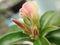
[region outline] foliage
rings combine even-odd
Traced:
[[[18,29],[14,30],[16,29],[12,29],[15,31],[9,32],[6,34],[0,37],[0,45],[13,45],[17,44],[17,42],[27,41],[25,40],[30,41],[34,44],[32,45],[51,45],[51,43],[46,37],[47,34],[52,31],[55,31],[60,28],[59,25],[60,27],[60,13],[59,15],[58,11],[52,11],[52,10],[45,12],[40,18],[40,15],[38,13],[38,9],[36,3],[32,1],[33,2],[26,2],[22,7],[20,10],[20,15],[23,19],[24,22],[21,22],[16,19],[12,19],[13,22],[17,24],[20,28],[20,30]],[[15,28],[16,28],[16,27],[15,26]],[[17,30],[19,31],[16,31]],[[56,44],[57,44],[57,43],[56,42]]]

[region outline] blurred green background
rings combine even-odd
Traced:
[[[17,31],[21,29],[19,28],[18,28],[16,24],[11,21],[11,18],[15,18],[21,21],[23,20],[21,19],[20,18],[18,15],[19,10],[22,6],[23,3],[27,1],[25,0],[0,0],[0,35],[2,35],[8,32],[12,31],[16,31],[17,29]]]

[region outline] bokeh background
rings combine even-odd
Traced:
[[[29,1],[34,1],[32,0],[0,0],[0,36],[8,32],[15,31],[21,30],[20,29],[15,23],[11,21],[11,18],[15,18],[21,21],[23,21],[19,16],[19,10],[22,6],[24,3],[24,2]],[[39,6],[39,11],[41,15],[46,11],[49,10],[60,10],[60,0],[33,0],[36,1]]]

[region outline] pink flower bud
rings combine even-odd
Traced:
[[[36,2],[31,1],[27,1],[29,2],[24,3],[22,7],[19,11],[19,15],[22,17],[26,17],[25,16],[29,18],[32,17],[30,16],[34,14],[37,13],[37,8],[38,10]]]
[[[16,23],[19,27],[23,29],[26,34],[29,34],[31,31],[29,27],[25,24],[15,19],[12,19],[13,22]]]

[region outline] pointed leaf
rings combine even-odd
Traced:
[[[24,22],[25,23],[29,26],[31,26],[31,24],[30,20],[26,19],[28,18],[23,18]]]
[[[60,28],[60,27],[56,26],[50,26],[48,27],[43,30],[42,29],[41,35],[44,36],[49,32],[54,31]]]
[[[60,26],[60,13],[58,11],[51,21],[50,24],[51,26],[51,24],[56,26]]]
[[[29,41],[29,37],[25,34],[19,31],[15,31],[17,32],[11,32],[7,34],[3,35],[5,36],[0,37],[0,45],[8,45],[12,44],[12,43],[20,40],[23,41],[28,39]]]
[[[43,39],[43,37],[37,40],[35,40],[34,45],[50,45],[49,41],[44,37]]]
[[[57,30],[49,33],[47,33],[49,34],[45,36],[50,40],[48,41],[55,43],[56,45],[60,45],[60,29]]]
[[[40,20],[41,29],[43,29],[50,25],[54,25],[53,24],[55,25],[57,22],[58,24],[57,19],[59,21],[60,15],[57,15],[59,14],[55,11],[49,11],[45,12],[42,16]],[[59,23],[59,24],[60,24],[60,23]]]
[[[34,45],[42,45],[40,40],[35,40]]]
[[[44,36],[41,40],[42,45],[50,45],[50,43]]]

